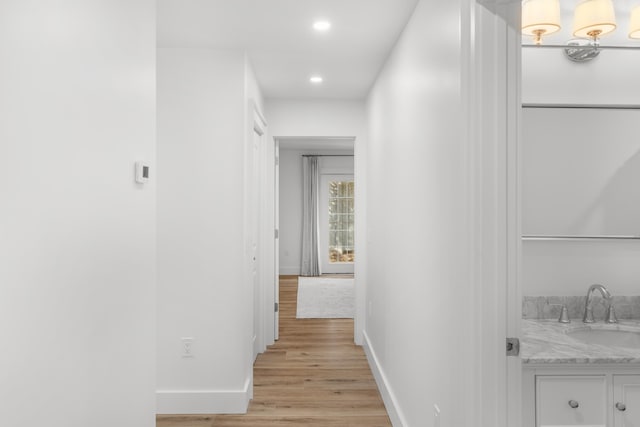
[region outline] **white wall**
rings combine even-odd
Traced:
[[[640,235],[638,216],[640,204],[635,188],[638,178],[638,162],[640,147],[634,135],[639,110],[578,108],[574,109],[556,109],[554,105],[575,105],[580,107],[605,106],[640,106],[640,91],[635,81],[640,62],[637,52],[603,50],[598,58],[588,63],[579,64],[568,61],[557,49],[523,49],[522,91],[524,104],[543,104],[546,108],[525,109],[523,116],[523,234],[600,235]],[[583,295],[591,283],[603,283],[615,295],[638,295],[637,282],[640,272],[637,260],[640,255],[640,244],[636,241],[523,241],[523,295]]]
[[[248,97],[261,101],[242,52],[204,49],[158,49],[158,275],[158,413],[244,412],[251,392],[251,342],[253,327],[252,288],[247,282],[244,209],[245,205],[245,139],[247,135]],[[181,337],[194,337],[193,358],[181,358]]]
[[[366,344],[395,426],[415,426],[434,425],[434,403],[441,409],[440,426],[470,426],[478,422],[470,416],[476,408],[467,400],[474,389],[475,368],[479,366],[479,349],[472,351],[462,347],[470,341],[473,322],[472,311],[468,309],[474,290],[469,276],[474,263],[471,257],[470,212],[471,197],[469,155],[463,99],[466,95],[463,88],[465,47],[460,35],[465,3],[421,1],[375,84],[368,100],[369,141],[367,162],[367,239],[368,243]]]
[[[356,145],[358,144],[358,139],[363,140],[366,132],[365,101],[355,100],[298,100],[266,99],[265,112],[269,120],[270,135],[277,137],[316,137],[335,136],[340,137],[357,136]]]
[[[155,339],[155,74],[155,1],[69,1],[5,0],[0,3],[0,171],[0,334],[3,344],[0,354],[0,417],[4,426],[29,427],[43,423],[55,427],[115,426],[130,427],[154,427]],[[152,165],[150,182],[144,186],[134,183],[134,162],[147,159]]]
[[[566,59],[561,49],[546,49],[524,48],[522,52],[522,102],[528,104],[613,105],[640,105],[640,87],[634,82],[640,67],[640,56],[637,51],[623,50],[602,50],[599,56],[590,62],[576,63]]]
[[[300,275],[302,243],[302,216],[303,196],[302,173],[302,154],[319,154],[318,150],[306,150],[280,149],[280,156],[280,274],[287,275]],[[345,173],[354,174],[353,157],[322,157],[320,161],[320,173]],[[321,154],[346,154],[338,152],[325,152]]]

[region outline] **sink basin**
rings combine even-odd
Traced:
[[[640,349],[640,330],[606,329],[601,329],[591,328],[582,328],[570,331],[567,332],[567,335],[576,340],[589,344],[593,344],[607,346],[631,348]]]

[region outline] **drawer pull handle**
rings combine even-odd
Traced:
[[[570,400],[568,403],[571,408],[575,409],[579,407],[579,403],[578,402],[574,400]]]
[[[622,412],[626,410],[626,405],[624,403],[618,402],[617,402],[615,406],[617,410]]]

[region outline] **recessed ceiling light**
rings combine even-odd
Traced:
[[[314,76],[310,77],[310,82],[314,84],[319,84],[323,82],[323,78],[320,76]]]
[[[328,31],[331,27],[331,23],[328,21],[320,20],[322,21],[317,21],[313,24],[313,28],[317,31],[321,32]]]

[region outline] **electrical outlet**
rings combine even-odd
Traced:
[[[195,357],[194,354],[194,350],[193,343],[194,339],[191,337],[183,337],[182,339],[181,337],[182,349],[182,358],[191,358]]]
[[[440,409],[437,404],[435,404],[433,405],[434,411],[434,418],[433,427],[440,427],[440,418],[441,413]]]

